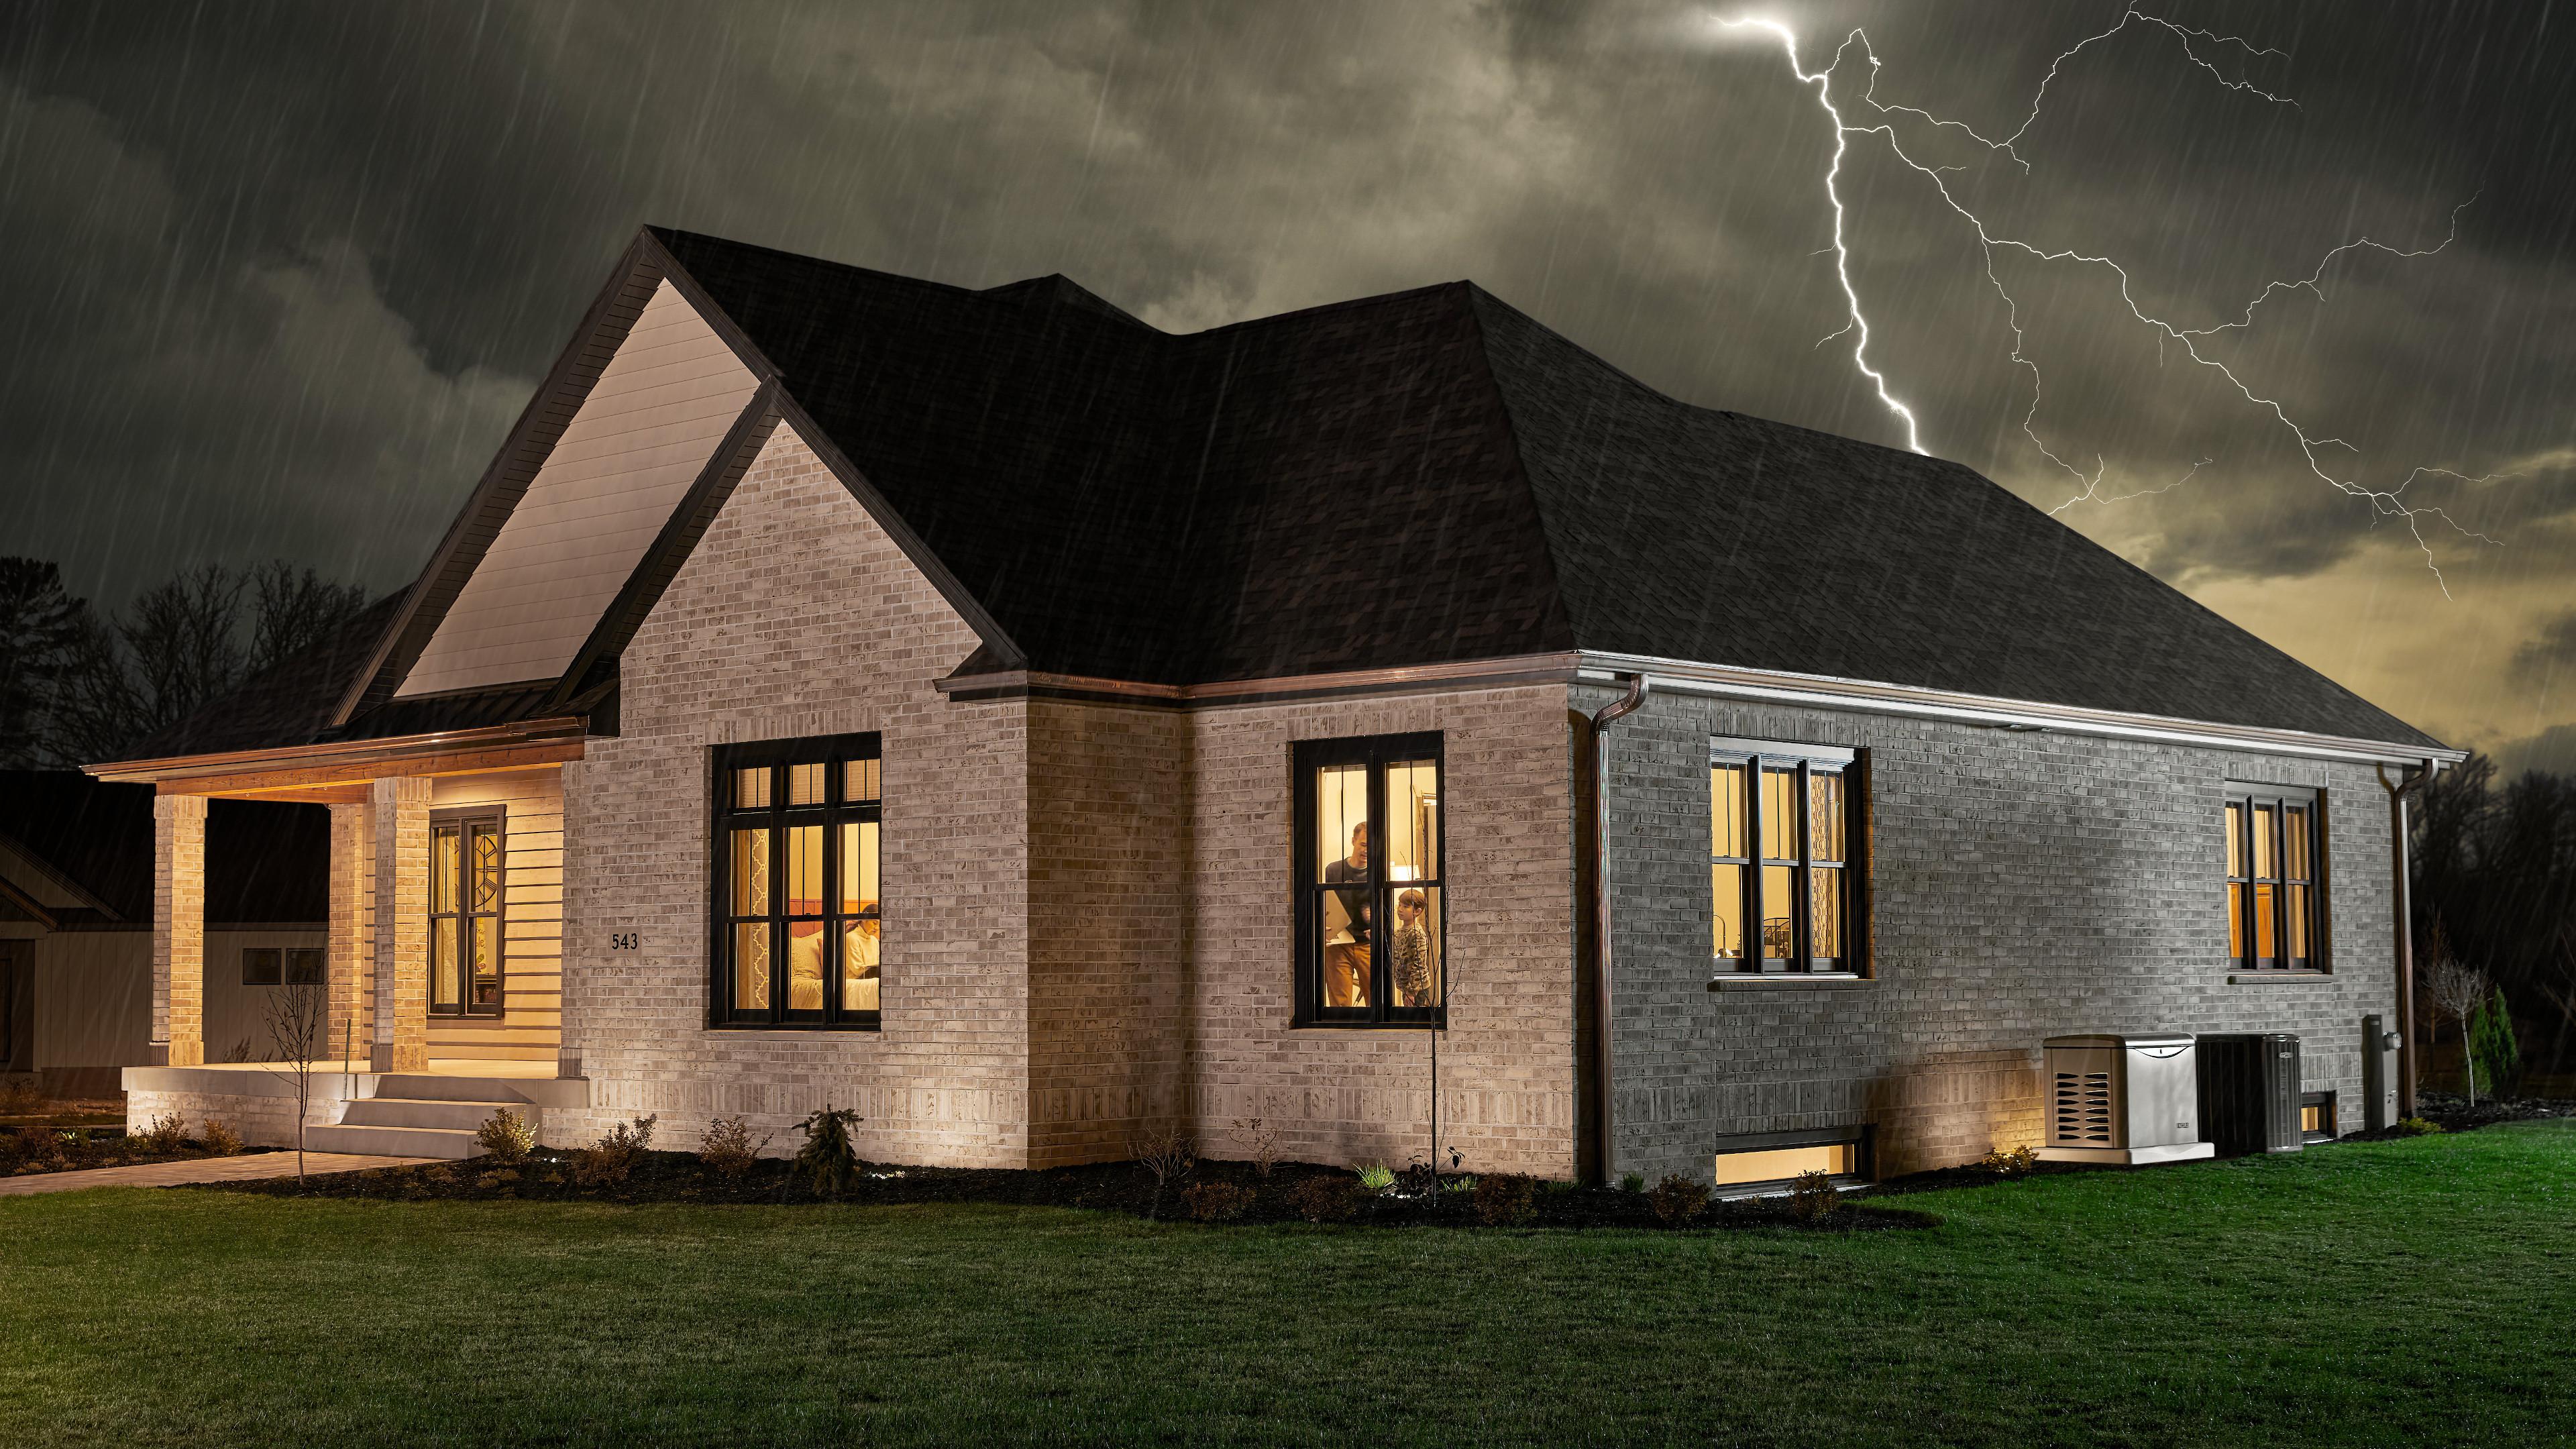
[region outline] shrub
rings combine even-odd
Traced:
[[[1242,1145],[1259,1176],[1266,1181],[1270,1176],[1280,1153],[1280,1133],[1278,1127],[1262,1118],[1257,1117],[1248,1119],[1236,1119],[1231,1124],[1231,1130]]]
[[[1812,1170],[1801,1174],[1792,1181],[1790,1205],[1793,1216],[1801,1221],[1810,1222],[1820,1221],[1838,1211],[1841,1205],[1839,1193],[1826,1173]]]
[[[1394,1175],[1393,1187],[1398,1196],[1430,1198],[1440,1189],[1440,1180],[1434,1167],[1428,1163],[1416,1160]]]
[[[501,1164],[513,1164],[525,1160],[536,1145],[535,1129],[531,1121],[505,1107],[496,1109],[477,1130],[476,1139],[488,1159]]]
[[[174,1112],[161,1114],[153,1118],[141,1136],[151,1152],[168,1154],[183,1150],[186,1139],[185,1123],[180,1114]]]
[[[587,1188],[624,1184],[648,1145],[659,1114],[654,1114],[616,1125],[593,1145],[573,1151],[572,1176],[576,1185]]]
[[[2025,1177],[2035,1170],[2038,1160],[2034,1149],[2026,1144],[2008,1150],[1992,1150],[1980,1161],[1982,1167],[2008,1179]]]
[[[1396,1176],[1394,1172],[1382,1164],[1371,1164],[1358,1171],[1357,1185],[1371,1195],[1384,1195],[1396,1187]]]
[[[1521,1226],[1533,1221],[1536,1215],[1536,1183],[1531,1177],[1515,1174],[1488,1174],[1475,1181],[1472,1191],[1474,1209],[1480,1222],[1488,1226]]]
[[[2502,990],[2498,988],[2471,1015],[2466,1027],[2467,1053],[2471,1069],[2478,1077],[2478,1089],[2496,1095],[2510,1095],[2518,1086],[2522,1068],[2518,1040]]]
[[[700,1156],[703,1163],[729,1182],[737,1182],[749,1174],[759,1155],[773,1138],[765,1136],[756,1144],[751,1140],[746,1118],[739,1116],[714,1118],[701,1135]]]
[[[235,1130],[228,1124],[216,1119],[209,1118],[201,1125],[199,1137],[204,1148],[213,1155],[222,1156],[238,1155],[244,1150],[244,1142]]]
[[[2395,1130],[2401,1135],[2406,1136],[2436,1135],[2445,1131],[2440,1125],[2428,1119],[2419,1116],[2402,1119],[2396,1124]]]
[[[1290,1193],[1291,1204],[1300,1216],[1310,1222],[1327,1223],[1347,1221],[1357,1213],[1365,1196],[1364,1184],[1352,1178],[1334,1174],[1312,1177],[1298,1184]]]
[[[1254,1202],[1254,1189],[1218,1181],[1203,1181],[1191,1185],[1183,1192],[1183,1200],[1192,1218],[1204,1222],[1230,1221],[1242,1216]]]
[[[1631,1171],[1620,1176],[1618,1186],[1620,1191],[1630,1193],[1644,1192],[1646,1185],[1646,1180],[1641,1172]]]
[[[1155,1185],[1154,1213],[1158,1213],[1163,1194],[1174,1184],[1186,1180],[1195,1169],[1197,1158],[1195,1143],[1178,1124],[1173,1123],[1146,1133],[1136,1141],[1136,1160],[1153,1178]]]
[[[1685,1225],[1707,1206],[1711,1196],[1710,1186],[1674,1172],[1666,1175],[1645,1196],[1660,1221],[1670,1228]]]
[[[845,1195],[858,1179],[859,1161],[852,1138],[852,1129],[864,1119],[853,1109],[836,1109],[828,1105],[809,1115],[799,1127],[808,1139],[791,1164],[818,1197],[835,1198]]]

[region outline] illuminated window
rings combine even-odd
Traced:
[[[504,820],[500,807],[487,806],[433,811],[430,848],[429,1014],[440,1016],[500,1017],[505,1009]]]
[[[1865,1146],[1861,1128],[1846,1128],[1820,1132],[1765,1134],[1724,1140],[1714,1156],[1712,1181],[1719,1190],[1782,1185],[1808,1172],[1821,1172],[1834,1177],[1861,1177],[1866,1175]]]
[[[1295,783],[1294,905],[1297,935],[1297,1021],[1303,1025],[1439,1026],[1445,997],[1445,822],[1442,808],[1440,735],[1429,734],[1298,743],[1293,752]]]
[[[722,747],[717,751],[714,859],[714,1021],[723,1026],[875,1029],[882,1019],[882,862],[879,736],[867,734]]]
[[[1863,836],[1854,824],[1858,799],[1857,751],[1723,739],[1712,741],[1710,805],[1713,964],[1720,972],[1857,974],[1861,962],[1857,883],[1864,870],[1854,853]]]
[[[2230,787],[2223,814],[2228,952],[2232,968],[2245,971],[2326,969],[2320,945],[2322,922],[2323,801],[2317,792],[2277,787]]]
[[[2301,1108],[2301,1129],[2303,1142],[2315,1142],[2332,1140],[2338,1135],[2336,1116],[2336,1097],[2333,1091],[2303,1093]]]

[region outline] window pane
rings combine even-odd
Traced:
[[[1794,872],[1792,867],[1767,865],[1760,869],[1761,898],[1758,904],[1763,958],[1773,960],[1787,960],[1793,948]]]
[[[770,1004],[770,933],[768,923],[737,924],[733,933],[734,956],[733,973],[735,1009],[745,1012],[767,1012]]]
[[[243,951],[243,980],[245,985],[274,985],[280,982],[280,952],[274,948],[248,948]]]
[[[1367,878],[1369,861],[1367,785],[1367,770],[1364,765],[1326,767],[1317,771],[1316,786],[1318,869],[1326,884]]]
[[[1744,765],[1726,764],[1711,767],[1711,853],[1713,857],[1740,858],[1744,857],[1745,808],[1744,793]]]
[[[1389,933],[1390,979],[1394,1007],[1427,1008],[1440,1005],[1442,945],[1439,887],[1398,887],[1394,893],[1392,922]]]
[[[1793,771],[1766,769],[1762,773],[1762,855],[1767,859],[1795,861],[1798,857],[1798,803],[1796,799],[1796,777]]]
[[[1820,959],[1839,959],[1843,954],[1841,922],[1842,918],[1842,872],[1839,868],[1817,867],[1811,871],[1812,892],[1811,913],[1811,956]]]
[[[2254,811],[2254,825],[2252,846],[2253,874],[2256,879],[2278,879],[2278,874],[2275,848],[2277,825],[2277,810],[2271,805],[2258,805]]]
[[[2228,886],[2228,915],[2229,957],[2241,961],[2244,957],[2245,886],[2240,882],[2230,882]]]
[[[459,859],[460,844],[458,828],[452,826],[433,829],[431,849],[430,911],[434,914],[453,912],[456,908],[460,868]]]
[[[499,1004],[499,971],[498,918],[486,915],[472,918],[473,955],[472,960],[473,1005],[489,1007]]]
[[[434,918],[431,922],[431,1003],[437,1006],[453,1007],[461,1001],[458,924],[455,916]]]
[[[871,821],[843,823],[841,827],[841,890],[840,913],[846,915],[876,912],[879,908],[879,823]]]
[[[1836,773],[1811,771],[1809,780],[1810,798],[1809,842],[1814,860],[1839,862],[1844,860],[1844,778]]]
[[[825,901],[823,854],[824,827],[816,825],[795,827],[787,830],[788,858],[786,914],[793,916],[815,916],[823,913]]]
[[[769,910],[769,831],[765,829],[732,831],[731,914],[738,917],[765,915]]]
[[[788,803],[792,806],[824,804],[824,792],[825,766],[818,762],[805,764],[792,764],[787,767],[788,785]]]
[[[1369,890],[1363,889],[1328,889],[1318,892],[1317,908],[1321,914],[1324,1006],[1334,1008],[1365,1007],[1375,1004]]]
[[[2302,883],[2284,886],[2285,900],[2284,924],[2287,938],[2285,955],[2296,958],[2305,958],[2311,954],[2308,943],[2308,924],[2310,888]]]
[[[849,803],[875,801],[880,798],[879,777],[879,760],[870,759],[847,762],[844,767],[843,799]]]
[[[735,771],[735,807],[743,809],[763,809],[771,806],[771,790],[772,772],[769,767],[742,768]]]
[[[851,1012],[880,1010],[880,956],[881,922],[873,917],[848,922],[843,933],[841,1011]]]
[[[2277,957],[2275,912],[2277,886],[2269,883],[2259,883],[2254,886],[2254,956],[2264,959]]]
[[[1389,844],[1386,861],[1388,879],[1396,881],[1438,880],[1439,802],[1438,767],[1430,761],[1392,763],[1385,769]]]
[[[1744,944],[1743,866],[1735,864],[1712,865],[1712,891],[1714,907],[1713,956],[1728,960],[1741,960]]]
[[[476,912],[491,912],[499,909],[501,870],[500,838],[497,833],[487,828],[476,828],[471,831],[472,881],[470,909]]]
[[[2232,878],[2244,878],[2243,856],[2244,805],[2232,802],[2225,807],[2226,839],[2226,874]]]
[[[290,948],[285,953],[284,980],[287,984],[323,984],[326,979],[326,952],[319,948]]]
[[[2310,868],[2309,811],[2300,807],[2287,807],[2284,818],[2286,870],[2284,878],[2303,881],[2312,879]]]
[[[788,928],[790,968],[788,1010],[801,1012],[820,1012],[824,1005],[826,926],[821,920],[790,921]]]

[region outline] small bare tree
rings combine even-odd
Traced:
[[[277,988],[267,1002],[266,1021],[273,1049],[279,1054],[293,1085],[296,1104],[296,1144],[299,1188],[305,1184],[305,1128],[311,1098],[316,1054],[323,1044],[328,1014],[327,988],[316,982],[296,982]]]
[[[2474,1106],[2477,1092],[2477,1067],[2468,1032],[2469,1021],[2487,999],[2492,987],[2485,973],[2463,963],[2449,952],[2446,945],[2437,934],[2424,979],[2425,989],[2435,1009],[2435,1030],[2437,1036],[2439,1019],[2446,1015],[2460,1025],[2467,1096]]]

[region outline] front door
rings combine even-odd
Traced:
[[[504,844],[502,819],[496,814],[441,811],[433,818],[431,844],[429,1013],[444,1016],[500,1017],[504,1012]]]

